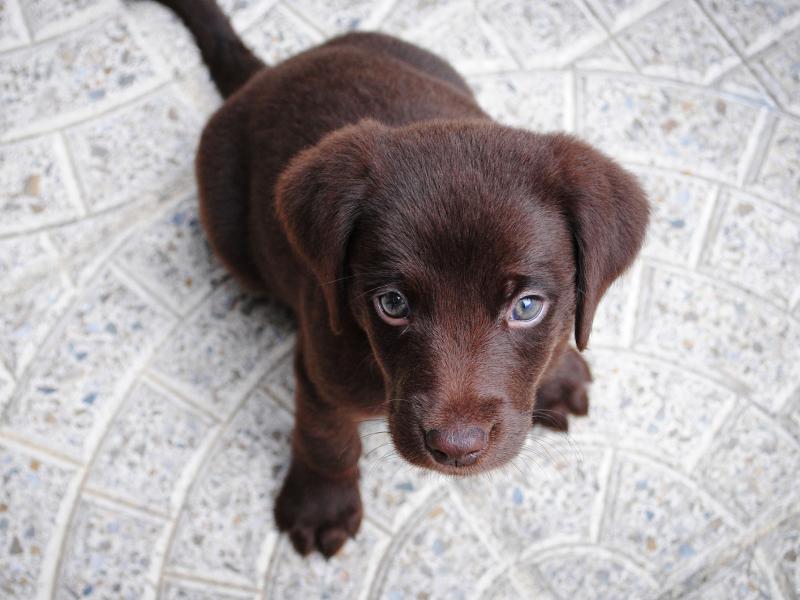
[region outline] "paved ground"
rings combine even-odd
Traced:
[[[571,437],[534,432],[524,455],[504,473],[461,484],[417,473],[391,456],[380,435],[369,436],[363,483],[367,517],[357,542],[332,561],[300,560],[273,528],[270,505],[286,466],[291,415],[291,324],[281,310],[243,295],[209,255],[198,226],[191,162],[201,124],[219,102],[186,32],[159,6],[98,0],[0,0],[0,598],[432,598],[799,598],[800,587],[800,2],[759,0],[641,1],[633,0],[495,1],[226,0],[236,26],[267,60],[274,61],[347,28],[382,28],[442,53],[466,73],[485,106],[502,121],[540,129],[574,131],[612,153],[638,174],[651,195],[656,213],[643,258],[604,301],[589,354],[596,373],[591,417],[575,422]]]

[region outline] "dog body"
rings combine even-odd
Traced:
[[[545,423],[565,430],[567,413],[586,414],[589,368],[567,343],[574,329],[578,348],[586,346],[594,312],[608,285],[629,265],[640,248],[648,216],[647,201],[633,178],[605,156],[567,135],[539,135],[498,125],[481,110],[465,82],[446,62],[419,48],[382,34],[356,33],[342,36],[268,68],[246,49],[216,6],[208,0],[161,0],[177,12],[191,30],[226,102],[204,129],[196,162],[204,228],[216,253],[236,277],[251,289],[267,292],[291,307],[298,319],[296,417],[290,470],[276,503],[276,522],[303,555],[315,549],[330,557],[358,529],[362,511],[358,487],[359,421],[386,414],[395,446],[409,462],[451,474],[470,474],[497,467],[516,456],[536,415]]]

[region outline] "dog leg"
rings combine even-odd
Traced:
[[[362,516],[362,506],[358,482],[358,463],[361,447],[356,421],[340,409],[327,406],[322,402],[308,378],[304,367],[302,353],[298,350],[295,360],[295,370],[297,378],[296,407],[296,422],[292,443],[292,463],[275,504],[275,518],[279,529],[287,533],[295,549],[304,556],[316,549],[326,557],[331,557],[358,531]]]
[[[568,348],[564,353],[555,361],[545,374],[537,393],[533,417],[533,423],[542,425],[560,431],[568,431],[568,414],[586,415],[588,411],[588,385],[591,381],[591,371],[583,358],[575,349]]]

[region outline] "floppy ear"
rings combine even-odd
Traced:
[[[367,193],[370,166],[375,157],[379,136],[386,128],[375,121],[366,120],[328,134],[317,145],[298,154],[281,175],[276,186],[276,209],[278,218],[294,251],[299,255],[317,279],[327,306],[331,330],[338,334],[341,330],[342,277],[348,241]]]
[[[556,189],[561,209],[569,221],[575,242],[576,256],[576,299],[575,338],[578,349],[583,350],[587,345],[595,312],[602,297],[612,282],[631,264],[641,248],[649,219],[649,206],[646,196],[634,176],[605,155],[573,137],[562,134],[546,136],[552,154],[550,162],[555,171],[548,170],[549,185]]]

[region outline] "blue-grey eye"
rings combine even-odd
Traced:
[[[512,310],[511,316],[513,320],[520,321],[531,321],[540,316],[544,308],[545,303],[543,298],[535,295],[529,295],[521,298],[517,301]]]
[[[404,319],[408,318],[410,311],[407,301],[401,293],[393,290],[380,295],[378,298],[378,304],[385,315],[393,319]]]

